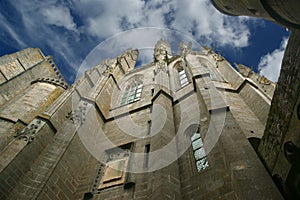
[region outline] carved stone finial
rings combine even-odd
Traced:
[[[154,52],[154,58],[155,62],[161,62],[159,63],[166,62],[167,62],[167,52],[165,48],[163,47],[158,47],[160,48],[156,48]]]
[[[156,43],[154,50],[154,64],[156,65],[155,69],[156,75],[159,71],[163,71],[167,73],[167,66],[170,59],[172,57],[170,44],[167,42],[161,39]]]
[[[154,61],[162,63],[163,62],[167,63],[169,59],[172,55],[171,52],[171,48],[169,43],[164,41],[165,40],[160,39],[156,44],[154,50]]]

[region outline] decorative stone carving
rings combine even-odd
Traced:
[[[167,72],[167,67],[166,63],[158,62],[156,64],[155,70],[155,74],[157,74],[161,71],[168,73]]]
[[[100,163],[96,177],[94,183],[92,190],[93,195],[94,194],[99,193],[99,190],[98,189],[101,179],[104,175],[105,164],[101,163]]]
[[[41,128],[45,123],[39,119],[34,119],[31,123],[26,126],[21,132],[14,136],[16,138],[21,139],[28,142],[27,143],[33,142],[32,141],[34,140],[35,136]]]
[[[68,87],[68,86],[64,81],[52,78],[40,78],[36,79],[37,80],[31,82],[31,84],[38,83],[36,82],[41,82],[48,83],[53,85],[62,87],[63,89],[67,89]]]
[[[162,40],[159,40],[155,46],[154,51],[154,61],[156,65],[155,70],[156,75],[158,72],[163,71],[167,73],[167,65],[169,60],[169,56],[171,56],[170,47],[169,43],[166,42],[161,39]]]
[[[125,184],[126,179],[127,175],[126,171],[128,166],[129,160],[129,149],[125,149],[118,147],[115,148],[107,150],[105,154],[102,159],[102,161],[99,167],[97,175],[92,189],[92,193],[96,194],[101,192],[101,190],[110,187],[118,185]]]
[[[250,68],[244,65],[240,64],[234,63],[235,65],[238,69],[240,73],[241,74],[245,77],[249,77],[253,72]]]
[[[116,59],[105,59],[101,64],[101,65],[106,67],[105,71],[101,74],[107,77],[109,77],[109,75],[113,74],[113,72],[117,64],[118,60],[118,58],[114,58]]]
[[[201,49],[202,52],[206,54],[210,54],[214,53],[212,48],[206,46],[202,46]]]
[[[258,82],[265,85],[270,85],[271,83],[271,81],[266,78],[267,77],[261,76],[259,75],[257,79]]]
[[[220,62],[224,60],[224,59],[223,55],[222,57],[220,53],[216,53],[214,57],[216,61]]]
[[[186,45],[185,43],[181,42],[179,44],[180,54],[183,58],[184,57],[189,53],[192,51],[192,43],[190,42]]]
[[[72,121],[73,123],[74,121],[74,116],[72,111],[70,111],[66,116],[66,118]]]
[[[154,55],[155,62],[164,63],[168,62],[167,61],[167,49],[166,51],[165,47],[162,46],[160,47],[156,49],[155,48]]]
[[[161,39],[156,43],[154,50],[154,61],[157,62],[161,62],[168,63],[169,57],[171,57],[171,51],[170,44]]]
[[[88,102],[84,101],[81,101],[79,104],[78,108],[76,110],[69,112],[66,116],[66,118],[70,120],[77,125],[79,125],[79,126],[83,124],[84,123],[86,119],[86,115],[88,111],[88,104],[89,106]]]
[[[204,54],[208,54],[212,55],[216,62],[220,62],[224,60],[224,57],[219,53],[215,53],[212,48],[206,46],[202,46],[204,47],[201,47],[201,49]]]

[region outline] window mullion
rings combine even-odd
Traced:
[[[201,136],[199,132],[195,132],[191,137],[191,144],[193,151],[193,155],[195,160],[195,164],[198,172],[199,172],[207,168],[208,166],[207,156],[204,147],[203,142]]]

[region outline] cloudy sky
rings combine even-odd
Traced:
[[[163,38],[171,43],[174,53],[176,53],[176,45],[182,40],[186,42],[192,41],[195,49],[202,45],[213,47],[216,52],[221,52],[231,63],[235,62],[244,64],[252,68],[256,71],[260,70],[262,74],[277,82],[281,61],[289,33],[285,29],[267,21],[245,17],[229,17],[220,13],[206,0],[76,0],[50,0],[46,1],[34,0],[0,0],[0,55],[11,53],[29,47],[38,47],[47,55],[53,55],[54,59],[68,82],[72,83],[80,71],[99,62],[107,56],[113,57],[130,47],[139,49],[141,53],[139,64],[151,60],[152,48],[158,39]]]

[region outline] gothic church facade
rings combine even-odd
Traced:
[[[193,51],[188,45],[182,44],[178,55],[173,55],[170,46],[166,41],[159,40],[154,48],[154,58],[151,63],[135,68],[139,51],[130,49],[114,59],[108,59],[90,69],[71,86],[67,85],[51,57],[46,57],[37,49],[28,49],[9,55],[4,56],[0,59],[1,91],[0,121],[1,125],[0,162],[0,199],[167,199],[282,199],[281,194],[257,155],[260,140],[263,136],[274,91],[276,85],[243,65],[237,65],[238,73],[226,59],[209,48],[205,47],[198,51]]]

